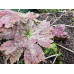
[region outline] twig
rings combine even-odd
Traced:
[[[56,56],[58,56],[58,54],[54,54],[56,55],[52,55],[45,58],[46,59]]]
[[[74,55],[74,51],[72,51],[72,50],[65,47],[61,45],[56,43],[56,45],[57,45],[73,53]]]
[[[57,21],[63,16],[63,13],[62,13],[59,18],[56,19],[51,25],[52,25]]]
[[[47,16],[45,20],[49,19],[48,18],[48,16]]]
[[[54,64],[58,56],[59,55],[57,55],[54,60],[52,64]]]
[[[74,26],[66,25],[64,26],[69,27],[70,27],[74,28]],[[58,26],[56,25],[51,25],[54,26]]]

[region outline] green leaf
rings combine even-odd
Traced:
[[[25,62],[23,61],[21,61],[20,64],[25,64]]]
[[[57,47],[55,43],[52,44],[53,47]]]
[[[60,56],[63,54],[60,52],[57,54]]]
[[[74,18],[72,18],[72,21],[74,21]]]
[[[59,64],[63,64],[61,60],[59,63]]]
[[[52,45],[54,47],[48,47],[45,51],[44,50],[45,54],[49,54],[49,55],[53,54],[57,54],[57,46],[54,42]],[[52,50],[52,51],[51,52],[51,50]]]
[[[49,51],[49,50],[48,47],[44,52],[46,55]]]

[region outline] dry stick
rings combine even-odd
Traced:
[[[60,17],[54,21],[51,25],[52,25],[57,21],[63,16],[63,12]]]
[[[66,25],[65,26],[74,28],[74,26]]]
[[[47,16],[45,20],[49,19],[48,18],[48,16]]]
[[[45,58],[46,59],[56,56],[58,56],[58,54],[54,54],[56,55],[52,55]]]
[[[74,55],[74,51],[72,51],[72,50],[65,47],[61,45],[56,43],[56,45],[57,45],[73,53]]]
[[[56,60],[59,55],[57,54],[53,55],[52,55],[45,58],[46,59],[56,56],[52,64],[54,64]]]
[[[64,26],[69,27],[70,27],[74,28],[74,26],[66,25]],[[58,26],[56,25],[51,25],[54,26]]]
[[[54,64],[58,56],[59,55],[57,55],[54,60],[52,64]]]

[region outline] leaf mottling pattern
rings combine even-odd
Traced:
[[[8,39],[9,41],[7,41],[0,46],[0,50],[3,51],[4,55],[6,56],[10,56],[10,58],[9,58],[11,63],[13,63],[17,61],[17,59],[18,61],[23,51],[23,47],[24,49],[25,47],[24,56],[25,63],[29,64],[33,63],[32,64],[40,63],[38,62],[43,61],[45,62],[45,58],[44,53],[41,47],[40,46],[47,48],[48,47],[52,47],[52,43],[54,42],[53,39],[54,36],[59,36],[68,35],[66,34],[68,33],[64,32],[65,26],[63,25],[59,25],[55,28],[51,27],[50,25],[50,21],[45,21],[47,20],[41,21],[40,21],[36,19],[39,15],[32,12],[29,12],[25,14],[23,12],[23,14],[19,12],[15,12],[10,10],[0,10],[0,38]],[[10,38],[11,40],[9,40]]]

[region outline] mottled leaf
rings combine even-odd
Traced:
[[[43,52],[41,48],[41,47],[36,44],[32,44],[31,46],[30,44],[30,49],[26,49],[24,53],[24,59],[26,64],[32,64],[30,63],[35,64],[36,64],[40,62],[40,61],[44,61],[45,63],[45,57]]]
[[[7,55],[11,54],[12,53],[17,50],[16,45],[15,47],[14,41],[8,41],[4,43],[3,43],[0,48],[1,51],[5,51],[4,54]]]
[[[23,49],[18,49],[20,50],[17,50],[13,53],[10,55],[10,63],[12,64],[16,62],[17,61],[19,61],[19,59],[22,53],[23,53]]]
[[[40,14],[36,14],[32,12],[29,12],[25,14],[25,18],[30,19],[35,19],[40,16],[38,15]]]

